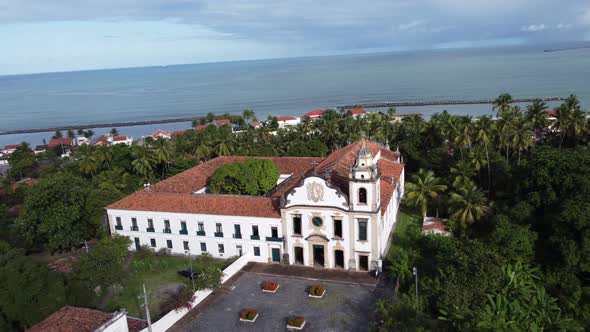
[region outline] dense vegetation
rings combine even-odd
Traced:
[[[21,329],[40,320],[64,304],[96,306],[95,286],[114,290],[112,283],[120,277],[121,255],[117,249],[119,242],[104,240],[76,263],[73,272],[67,275],[51,272],[29,254],[41,251],[60,252],[81,246],[85,240],[103,237],[102,207],[135,191],[147,182],[154,183],[216,156],[235,155],[260,156],[324,156],[334,149],[361,138],[368,138],[400,150],[406,163],[407,179],[405,209],[416,216],[435,215],[449,217],[453,237],[421,236],[418,226],[421,218],[413,218],[402,239],[394,241],[387,268],[393,278],[400,281],[396,297],[384,299],[378,304],[372,327],[380,330],[449,329],[489,329],[512,330],[574,329],[590,327],[589,258],[590,206],[589,153],[590,126],[574,96],[560,106],[549,130],[544,103],[536,101],[523,110],[512,104],[510,95],[500,95],[494,108],[501,118],[453,116],[445,112],[435,115],[428,121],[416,115],[396,121],[395,109],[355,119],[330,110],[318,121],[306,120],[291,129],[277,129],[276,118],[260,129],[248,129],[245,124],[254,118],[253,112],[245,111],[242,117],[235,116],[230,119],[241,131],[233,134],[229,127],[210,126],[200,131],[191,130],[170,140],[147,138],[143,145],[102,147],[84,146],[74,151],[70,161],[57,158],[61,151],[50,150],[36,157],[25,143],[10,157],[11,175],[3,180],[0,196],[0,238],[10,244],[0,244],[0,330]],[[94,264],[115,266],[106,273],[93,275]],[[412,267],[419,270],[419,294],[416,299]],[[28,177],[37,178],[41,181],[31,186],[16,182]],[[202,124],[213,120],[212,114]],[[90,138],[93,132],[82,132]]]
[[[226,164],[215,171],[210,180],[209,187],[209,191],[214,194],[260,195],[265,194],[275,187],[280,174],[276,165],[271,160],[255,159],[248,159],[248,161]]]

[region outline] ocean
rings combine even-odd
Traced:
[[[227,113],[240,114],[245,109],[252,109],[260,119],[270,115],[301,115],[310,110],[358,103],[439,100],[465,100],[494,98],[504,92],[510,92],[515,98],[577,95],[586,109],[590,107],[590,49],[582,49],[553,52],[543,52],[546,46],[490,49],[446,50],[315,57],[106,70],[7,76],[0,76],[0,130],[40,128],[68,125],[135,121],[197,116],[202,116],[210,112],[217,114]],[[492,114],[490,105],[437,106],[397,108],[400,113],[421,113],[427,116],[445,109],[452,113],[473,115]],[[170,124],[120,128],[121,133],[139,137],[160,128],[166,130],[190,128],[190,123]],[[38,145],[52,133],[0,136],[0,146],[26,141]],[[109,128],[95,129],[96,134],[108,132]]]

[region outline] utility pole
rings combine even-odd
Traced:
[[[417,268],[415,267],[413,267],[413,274],[415,278],[415,286],[416,302],[416,306],[418,303],[418,275]]]
[[[148,326],[148,332],[152,332],[151,324],[151,320],[150,315],[148,303],[148,298],[146,290],[145,283],[143,283],[143,290],[144,304],[145,310]]]

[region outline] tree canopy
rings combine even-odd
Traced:
[[[226,164],[215,171],[210,180],[209,187],[210,192],[216,194],[256,195],[262,195],[267,193],[274,188],[280,175],[277,167],[272,161],[263,159],[249,159],[244,162]]]

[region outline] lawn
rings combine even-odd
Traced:
[[[180,257],[146,252],[135,254],[129,265],[127,278],[122,283],[120,288],[109,302],[105,309],[112,311],[125,308],[130,316],[145,318],[145,312],[143,306],[143,293],[142,286],[145,282],[147,292],[151,318],[155,320],[163,314],[161,306],[174,297],[179,290],[186,286],[192,287],[188,279],[179,275],[177,271],[189,268],[189,262],[188,257]],[[209,257],[198,256],[193,258],[193,270],[198,272],[204,264],[213,264],[218,265],[221,270],[228,265],[227,261],[213,259]]]
[[[414,213],[410,213],[406,211],[402,210],[399,214],[397,224],[395,228],[394,234],[392,238],[392,244],[390,248],[388,256],[392,255],[393,251],[400,247],[406,247],[410,244],[412,239],[419,235],[421,231],[421,227],[422,223],[421,218],[418,214]]]

